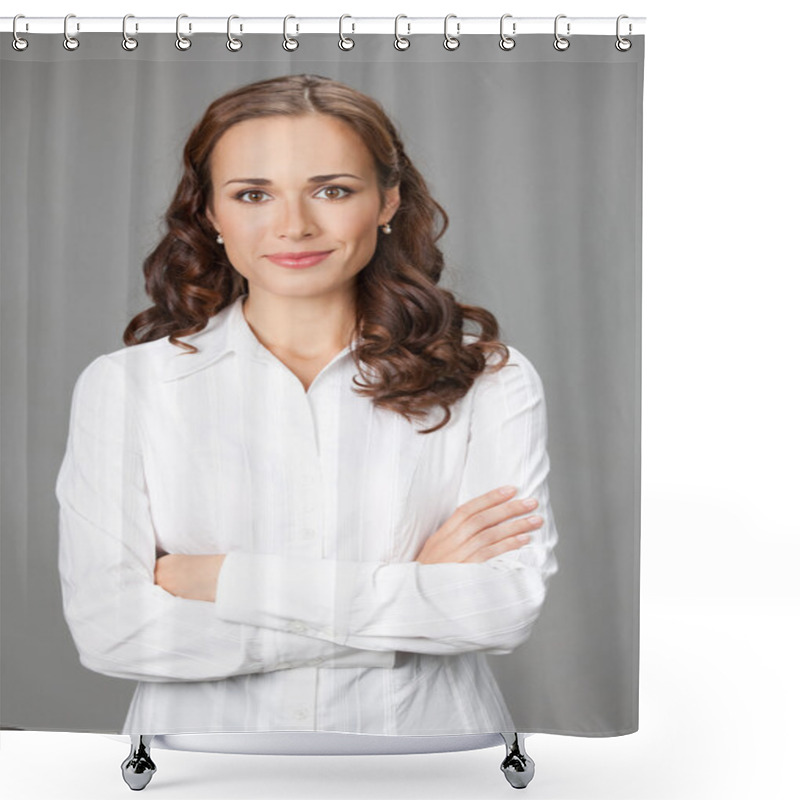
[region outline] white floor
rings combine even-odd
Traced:
[[[795,724],[800,707],[800,665],[796,649],[800,602],[784,598],[756,601],[694,600],[691,606],[668,607],[642,602],[640,729],[636,734],[618,738],[596,739],[536,734],[526,741],[537,766],[536,775],[524,794],[544,800],[736,800],[760,796],[772,800],[798,800],[799,784],[796,764],[799,739]],[[271,798],[369,799],[433,798],[437,800],[506,797],[513,791],[498,768],[505,751],[502,747],[476,751],[428,755],[372,756],[228,756],[153,750],[158,770],[145,791],[149,797],[236,800]],[[0,736],[0,771],[4,799],[106,800],[129,795],[119,769],[128,747],[98,734],[2,732]]]

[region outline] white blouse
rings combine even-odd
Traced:
[[[199,348],[194,354],[160,339],[99,356],[80,373],[73,393],[67,449],[55,486],[59,505],[59,564],[65,617],[84,667],[105,675],[139,681],[122,732],[147,734],[299,730],[404,735],[483,733],[515,730],[514,721],[487,662],[486,653],[507,654],[526,641],[541,610],[550,576],[556,572],[556,528],[549,500],[546,407],[541,379],[527,358],[510,345],[511,361],[498,373],[484,372],[452,410],[451,422],[431,435],[416,432],[441,421],[442,408],[432,407],[427,420],[410,422],[354,393],[351,378],[358,375],[352,343],[325,366],[306,392],[299,378],[258,340],[244,317],[240,296],[197,333],[181,338]],[[466,501],[508,483],[519,488],[514,498],[536,497],[544,524],[526,545],[481,563],[422,564],[413,560],[426,540]],[[155,559],[164,553],[225,554],[214,603],[176,597],[154,583]]]

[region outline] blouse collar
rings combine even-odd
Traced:
[[[168,357],[163,374],[163,380],[167,381],[186,376],[212,365],[229,353],[234,352],[256,361],[267,362],[279,361],[275,355],[259,341],[246,320],[243,310],[243,302],[247,295],[243,295],[237,297],[234,301],[208,320],[205,328],[196,333],[180,337],[180,339],[198,348],[198,352],[194,353],[170,344],[171,352]],[[326,365],[326,369],[355,349],[359,340],[357,336]]]

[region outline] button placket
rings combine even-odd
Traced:
[[[316,422],[318,448],[316,494],[319,500],[319,514],[314,526],[315,540],[315,556],[321,558],[336,558],[336,543],[333,537],[334,522],[338,515],[338,500],[335,483],[340,455],[340,437],[342,382],[347,379],[343,370],[338,368],[327,375],[324,384],[318,386],[314,396],[309,398]]]
[[[307,526],[301,529],[301,536],[303,540],[310,543],[314,536],[315,532],[313,528],[309,526]]]
[[[298,380],[291,383],[289,395],[291,402],[296,404],[285,431],[287,456],[291,459],[292,500],[294,504],[292,510],[293,521],[291,533],[285,544],[285,554],[297,557],[320,557],[320,529],[324,499],[321,494],[323,481],[313,405]]]
[[[322,540],[321,533],[324,515],[323,478],[322,471],[315,456],[313,460],[300,467],[303,471],[297,478],[302,487],[298,494],[302,499],[302,503],[296,512],[296,521],[290,545],[292,554],[298,557],[317,558],[321,556]]]
[[[284,676],[280,718],[278,720],[279,725],[285,725],[290,728],[316,729],[315,720],[317,696],[317,669],[313,667],[300,667],[285,671]]]

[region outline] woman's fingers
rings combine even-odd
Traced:
[[[539,516],[529,516],[503,522],[491,527],[482,529],[470,537],[463,546],[463,550],[467,554],[463,561],[484,561],[509,550],[518,548],[525,545],[530,539],[530,532],[543,526],[543,519]]]
[[[465,527],[473,534],[478,533],[485,529],[493,527],[512,517],[516,517],[530,512],[539,505],[535,499],[531,505],[525,500],[514,500],[476,513],[466,522]]]
[[[542,525],[541,517],[527,517],[523,519],[511,519],[530,512],[538,506],[538,500],[526,505],[525,500],[510,500],[514,493],[496,489],[477,497],[459,506],[443,525],[425,542],[416,559],[423,563],[482,561],[507,550],[522,546],[525,542],[514,537],[520,534]]]
[[[502,523],[511,518],[529,513],[538,507],[538,501],[531,498],[509,500],[507,495],[502,495],[496,490],[471,500],[460,507],[452,517],[458,529],[458,537],[461,542],[465,542],[477,535]],[[497,533],[502,534],[502,530]]]
[[[498,488],[468,501],[457,508],[452,517],[458,517],[458,522],[461,523],[477,513],[484,511],[507,501],[516,493],[516,489],[510,493],[502,491],[502,488]]]
[[[509,551],[517,549],[527,544],[530,539],[530,534],[520,534],[509,536],[493,543],[488,546],[474,552],[463,560],[464,563],[483,562]]]

